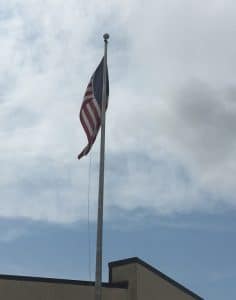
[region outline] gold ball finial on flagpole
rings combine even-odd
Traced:
[[[107,42],[107,41],[109,38],[109,34],[107,33],[106,32],[103,36],[105,42]]]

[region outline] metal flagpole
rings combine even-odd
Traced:
[[[96,267],[95,290],[95,300],[101,300],[102,298],[102,252],[103,228],[103,205],[104,183],[104,169],[105,147],[105,123],[106,115],[105,115],[107,95],[106,96],[107,89],[106,85],[107,81],[107,47],[109,36],[109,34],[103,34],[104,42],[104,49],[103,72],[103,77],[102,98],[102,102],[101,125],[101,134],[100,157],[99,181],[98,201],[98,205],[97,228],[97,237],[96,260]]]

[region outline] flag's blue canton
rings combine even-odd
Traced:
[[[93,84],[94,96],[101,108],[102,99],[102,95],[103,79],[103,60],[102,58],[101,62],[97,68],[93,76],[92,77]],[[106,94],[108,99],[109,93],[109,84],[108,73],[108,69],[106,73],[107,75],[107,83],[106,85],[107,89]]]
[[[80,119],[87,136],[88,142],[87,146],[83,150],[78,156],[79,159],[85,155],[87,155],[91,148],[95,140],[100,127],[101,121],[102,99],[103,77],[103,63],[104,59],[102,59],[99,65],[94,73],[91,78],[85,93],[83,101],[80,112]],[[108,72],[107,70],[106,87],[106,108],[108,103],[109,87]]]

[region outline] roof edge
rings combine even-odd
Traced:
[[[108,263],[109,269],[109,282],[113,281],[112,280],[112,274],[111,269],[114,267],[125,265],[127,264],[136,263],[141,265],[153,273],[157,275],[168,282],[181,290],[187,294],[193,297],[198,300],[204,300],[204,299],[184,286],[168,276],[163,273],[149,264],[138,257],[130,257],[130,258],[114,261]]]

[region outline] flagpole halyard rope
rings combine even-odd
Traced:
[[[88,268],[89,280],[91,281],[91,246],[91,238],[90,221],[90,198],[91,180],[91,168],[92,152],[90,152],[89,159],[89,165],[88,178],[88,182],[87,199],[87,221],[88,239]]]

